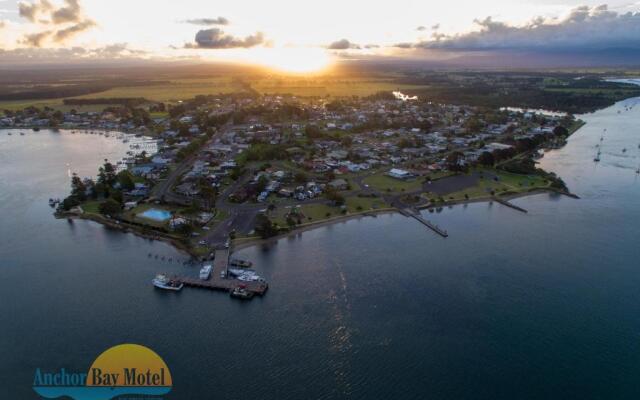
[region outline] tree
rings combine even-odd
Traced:
[[[76,173],[73,173],[71,181],[71,196],[75,197],[79,201],[81,202],[86,200],[86,187],[82,180],[78,177]]]
[[[104,161],[104,165],[99,168],[98,178],[98,182],[104,184],[108,188],[112,187],[116,181],[116,175],[115,168],[106,158]]]
[[[326,190],[325,195],[326,198],[334,203],[334,205],[339,206],[343,205],[345,202],[345,198],[339,192],[334,189],[330,188],[327,186],[328,189]]]
[[[488,166],[493,166],[495,163],[495,159],[492,153],[487,151],[482,152],[478,158],[478,162],[483,165]]]
[[[104,215],[109,215],[111,216],[119,214],[121,210],[121,204],[116,201],[116,200],[110,198],[100,204],[99,207],[99,212]]]
[[[126,170],[124,170],[119,173],[118,173],[116,177],[118,182],[123,190],[128,190],[126,191],[132,190],[135,188],[135,184],[132,176],[130,172]]]
[[[267,216],[263,214],[258,214],[256,218],[255,225],[255,231],[264,239],[271,237],[277,234],[277,228]]]
[[[460,151],[455,151],[451,153],[446,157],[447,168],[452,171],[461,171],[462,169],[462,164],[464,160],[464,156]]]
[[[200,188],[200,192],[204,205],[205,209],[211,210],[215,204],[217,195],[216,189],[209,185],[205,185]]]
[[[553,131],[554,135],[559,136],[567,136],[569,133],[568,129],[563,126],[559,125],[553,129]]]
[[[268,184],[268,180],[265,175],[261,175],[258,180],[257,182],[256,189],[259,193],[263,192]]]

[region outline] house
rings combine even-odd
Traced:
[[[415,177],[410,172],[405,170],[395,168],[391,168],[387,174],[389,176],[396,179],[400,179],[402,180],[409,179]]]
[[[328,183],[328,185],[336,190],[347,190],[348,188],[348,182],[344,179],[340,178],[332,181]]]

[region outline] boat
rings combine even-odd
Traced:
[[[208,280],[210,277],[212,269],[212,265],[206,265],[202,267],[199,274],[199,278],[202,280]]]
[[[626,153],[627,149],[625,148],[623,148],[622,151],[624,153]]]
[[[229,275],[230,275],[241,281],[250,282],[259,281],[263,281],[265,280],[258,275],[253,270],[233,268],[229,268],[228,271]]]
[[[240,259],[231,259],[229,263],[231,266],[235,267],[244,268],[248,268],[252,267],[253,263],[251,261]]]
[[[594,162],[600,162],[600,158],[601,152],[599,149],[594,159]]]
[[[26,134],[24,132],[20,132],[20,135],[23,136]]]
[[[177,291],[181,290],[184,286],[183,283],[179,282],[169,278],[163,274],[159,274],[154,278],[152,282],[155,287],[166,290]]]
[[[254,297],[254,293],[246,289],[245,285],[241,285],[231,290],[230,295],[231,297],[240,299],[244,300],[248,300],[253,298]]]

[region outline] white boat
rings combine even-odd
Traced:
[[[229,268],[228,270],[229,274],[233,276],[237,279],[241,281],[247,282],[260,281],[264,280],[252,270],[239,269],[235,268]]]
[[[169,278],[165,275],[159,273],[152,281],[153,285],[158,288],[166,290],[178,291],[182,289],[184,285]]]
[[[208,280],[210,277],[212,270],[212,265],[206,265],[202,267],[200,271],[199,276],[201,280]]]

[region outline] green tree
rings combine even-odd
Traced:
[[[121,204],[119,203],[115,200],[111,198],[110,198],[102,202],[99,206],[99,212],[104,215],[108,215],[113,216],[119,214],[121,211]]]
[[[118,182],[123,190],[128,190],[126,191],[132,190],[135,188],[135,184],[132,176],[130,172],[126,170],[122,170],[124,171],[119,172],[116,177]]]
[[[263,214],[258,214],[256,218],[255,225],[255,231],[263,238],[268,238],[276,235],[278,231],[277,228],[267,216]]]
[[[82,180],[78,177],[76,173],[73,173],[71,181],[71,196],[75,197],[79,201],[81,202],[86,200],[86,187]]]

